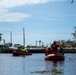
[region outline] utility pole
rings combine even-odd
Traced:
[[[36,45],[37,47],[37,42],[39,41],[36,41]]]
[[[23,28],[23,45],[25,48],[25,28]]]
[[[12,31],[10,31],[10,42],[12,45]]]

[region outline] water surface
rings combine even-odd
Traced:
[[[63,61],[59,61],[61,62],[57,61],[59,62],[49,61],[44,60],[44,56],[46,55],[42,54],[38,53],[40,54],[31,54],[33,55],[22,57],[24,56],[12,56],[12,54],[0,54],[0,75],[75,75],[76,73],[76,54],[65,54],[65,60]]]

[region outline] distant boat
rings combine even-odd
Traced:
[[[22,56],[28,55],[32,55],[32,53],[30,52],[23,52],[15,50],[12,52],[13,56],[17,56],[24,55]]]
[[[47,57],[46,55],[44,59],[46,60],[57,61],[61,61],[65,59],[64,55],[60,54],[48,54]]]

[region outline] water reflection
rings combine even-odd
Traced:
[[[27,74],[25,72],[25,60],[26,56],[23,56],[22,59],[22,75],[23,75]]]
[[[49,72],[45,75],[63,75],[64,73],[64,68],[61,66],[64,66],[64,61],[45,61],[45,67],[46,71],[47,71]]]

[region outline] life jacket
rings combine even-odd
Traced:
[[[22,48],[21,50],[22,52],[26,52],[26,48]]]
[[[58,49],[59,45],[53,44],[51,45],[52,53],[57,53],[58,51]]]

